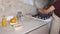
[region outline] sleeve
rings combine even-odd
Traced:
[[[57,1],[52,4],[55,8],[55,9],[59,8],[59,4],[60,2],[58,1]]]

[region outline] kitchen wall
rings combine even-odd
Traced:
[[[36,8],[42,8],[47,4],[47,0],[0,0],[0,17],[1,19],[3,15],[7,15],[5,16],[12,15],[16,15],[17,12],[22,11],[23,14],[32,14],[33,15],[37,13],[36,10]],[[32,2],[31,3],[31,1],[32,1]]]

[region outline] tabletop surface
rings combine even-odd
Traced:
[[[49,22],[42,21],[39,19],[34,18],[30,17],[31,18],[25,17],[23,21],[22,21],[19,23],[23,25],[23,27],[21,29],[17,30],[17,31],[12,29],[11,26],[5,27],[0,26],[0,34],[24,34],[37,28],[43,25],[48,23]]]

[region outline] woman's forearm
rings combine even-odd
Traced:
[[[54,9],[55,11],[55,7],[53,5],[47,9],[46,12],[48,13],[53,12]]]
[[[43,9],[40,11],[38,11],[44,14],[47,14],[54,11],[52,10],[55,10],[55,7],[53,5],[51,6],[47,9]]]

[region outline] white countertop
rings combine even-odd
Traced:
[[[21,21],[21,24],[23,24],[23,27],[17,31],[16,31],[9,27],[4,27],[0,26],[0,34],[24,34],[33,30],[39,27],[48,23],[49,22],[42,21],[38,19],[32,18],[25,18],[25,20]]]

